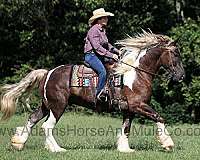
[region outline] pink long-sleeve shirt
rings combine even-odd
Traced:
[[[104,29],[98,24],[94,24],[89,30],[85,39],[84,53],[88,52],[93,51],[98,54],[104,56],[108,57],[112,57],[113,55],[112,51],[113,52],[117,52],[118,50],[111,45],[108,41],[108,39],[106,35],[105,29]]]

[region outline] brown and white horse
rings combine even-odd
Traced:
[[[122,133],[118,136],[117,145],[117,149],[122,152],[132,152],[133,150],[129,148],[128,137],[130,130],[132,120],[135,114],[140,114],[156,122],[160,132],[158,135],[158,139],[162,146],[164,148],[168,150],[174,146],[174,144],[165,127],[163,118],[148,105],[151,96],[152,88],[152,82],[154,77],[161,66],[167,69],[172,76],[174,81],[178,81],[184,79],[185,73],[181,61],[179,50],[176,44],[173,40],[166,36],[144,32],[133,38],[132,37],[119,41],[118,44],[122,46],[121,50],[125,52],[117,64],[115,69],[115,74],[124,74],[124,84],[122,89],[116,89],[116,92],[121,95],[124,101],[126,101],[127,107],[126,109],[122,110],[123,116]],[[52,131],[56,124],[59,120],[65,110],[66,106],[71,102],[76,104],[78,103],[87,106],[94,103],[94,95],[95,87],[71,87],[70,84],[73,65],[61,65],[49,71],[42,69],[34,70],[31,72],[17,84],[6,85],[2,88],[4,92],[1,98],[1,110],[3,113],[3,119],[7,119],[13,115],[15,111],[16,100],[25,92],[32,89],[37,84],[39,85],[39,89],[42,96],[43,97],[41,106],[31,114],[25,126],[16,128],[16,133],[11,140],[14,147],[18,149],[22,149],[27,140],[32,128],[36,125],[37,122],[47,116],[47,120],[43,123],[42,128],[44,129],[46,138],[45,145],[46,148],[53,152],[58,152],[65,151],[65,149],[59,146],[53,136]]]

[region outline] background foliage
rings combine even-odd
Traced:
[[[73,63],[79,63],[83,58],[83,52],[84,38],[88,29],[87,21],[91,16],[94,9],[102,7],[109,11],[114,13],[115,17],[109,20],[108,35],[109,39],[113,44],[116,40],[124,38],[126,34],[133,35],[137,32],[141,32],[141,28],[146,29],[150,28],[155,33],[159,33],[166,34],[174,39],[179,38],[179,43],[182,55],[183,62],[186,72],[186,79],[181,83],[175,84],[167,82],[164,78],[154,80],[154,90],[151,103],[154,108],[169,122],[199,122],[200,118],[200,49],[200,24],[199,20],[200,10],[200,2],[197,0],[161,0],[157,1],[149,0],[142,1],[138,0],[112,0],[57,0],[0,0],[0,80],[1,84],[18,82],[31,69],[43,68],[50,69],[62,64]],[[32,105],[36,108],[38,95],[34,94]]]

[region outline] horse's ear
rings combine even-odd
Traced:
[[[173,42],[170,42],[168,46],[176,46],[177,42],[175,41],[171,41]]]
[[[178,44],[180,41],[180,37],[179,37],[173,41],[168,45],[170,46],[174,46],[178,45]]]
[[[181,37],[180,36],[176,39],[175,40],[173,43],[173,45],[177,45],[180,41]]]
[[[181,37],[180,36],[174,41],[176,45],[177,44],[180,42]]]

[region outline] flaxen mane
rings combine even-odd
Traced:
[[[160,45],[164,45],[168,44],[173,41],[167,36],[162,35],[154,34],[151,32],[147,32],[143,30],[142,30],[143,31],[142,33],[138,33],[135,37],[132,37],[128,36],[128,38],[121,40],[117,41],[116,45],[119,45],[123,47],[119,50],[121,50],[123,54],[122,58],[120,60],[115,69],[115,73],[118,74],[123,74],[132,69],[133,68],[129,66],[121,63],[122,61],[131,65],[136,66],[137,64],[137,59],[138,59],[141,52],[148,48],[152,46]]]

